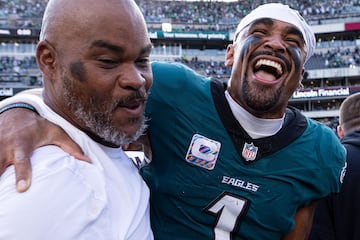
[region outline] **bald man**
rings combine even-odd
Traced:
[[[149,216],[149,190],[132,161],[126,155],[120,146],[136,140],[143,132],[145,128],[144,107],[148,91],[152,83],[152,75],[149,60],[151,45],[143,17],[137,5],[131,0],[50,0],[44,14],[39,42],[36,51],[36,59],[43,76],[44,87],[42,108],[38,110],[45,118],[61,126],[80,146],[93,163],[79,161],[58,147],[48,146],[37,148],[31,158],[34,188],[21,195],[14,190],[13,185],[15,178],[14,168],[10,166],[0,178],[0,239],[13,240],[69,240],[92,239],[96,240],[153,239]]]

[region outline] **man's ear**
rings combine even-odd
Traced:
[[[234,46],[233,44],[229,44],[227,47],[226,51],[225,60],[225,66],[229,66],[229,67],[233,65],[234,59]]]
[[[339,124],[337,127],[337,134],[340,139],[344,137],[345,135],[345,134],[341,126]]]
[[[37,63],[41,71],[45,74],[51,74],[52,71],[54,71],[56,61],[55,60],[55,55],[56,53],[54,48],[45,40],[46,41],[40,41],[38,44],[36,51],[36,57]]]

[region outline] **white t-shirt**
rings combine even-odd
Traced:
[[[122,149],[105,147],[95,142],[85,134],[55,113],[45,105],[41,99],[35,96],[20,95],[10,100],[28,102],[35,106],[41,115],[62,127],[80,146],[84,152],[91,160],[91,164],[76,159],[56,146],[47,146],[39,148],[31,155],[32,171],[32,184],[29,190],[24,193],[16,193],[14,167],[10,166],[0,178],[0,240],[153,240],[150,224],[149,207],[149,190],[134,164],[126,155]]]
[[[120,240],[124,239],[141,240],[153,239],[149,219],[149,191],[132,162],[126,156],[122,150],[102,147],[113,161],[113,169],[102,169],[99,165],[86,163],[75,159],[56,146],[45,146],[36,150],[31,158],[33,171],[32,185],[26,193],[17,193],[14,186],[15,180],[14,167],[9,167],[0,179],[0,240],[7,240],[85,240]],[[122,184],[118,186],[119,178],[123,179]]]

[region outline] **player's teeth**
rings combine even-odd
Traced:
[[[261,65],[265,65],[275,68],[277,72],[277,74],[281,75],[283,73],[281,65],[279,63],[266,59],[261,59],[256,63],[256,67],[260,67]]]

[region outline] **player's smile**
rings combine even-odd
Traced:
[[[266,55],[267,56],[261,56],[255,57],[249,64],[253,67],[249,69],[251,73],[247,76],[252,76],[253,79],[260,82],[264,84],[275,84],[281,81],[284,77],[284,72],[286,69],[284,62],[274,57]]]

